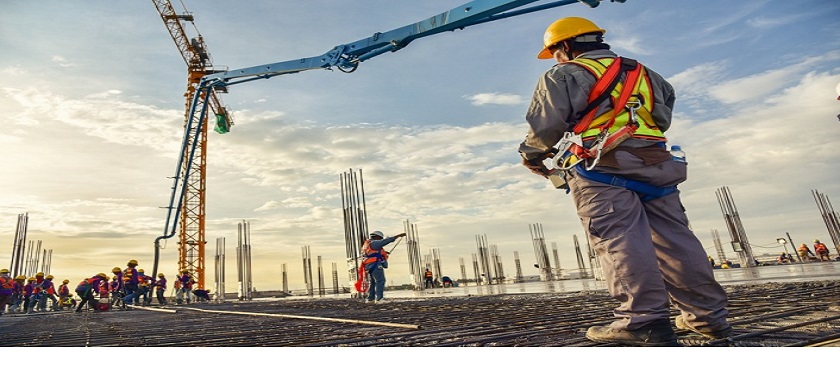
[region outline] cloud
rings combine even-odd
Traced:
[[[493,104],[498,105],[519,105],[525,103],[525,98],[519,95],[511,94],[487,93],[481,93],[477,94],[464,96],[464,98],[470,101],[472,105],[481,106]]]

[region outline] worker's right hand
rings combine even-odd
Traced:
[[[395,237],[402,237],[406,236],[406,233],[402,233],[395,235]]]
[[[552,153],[551,156],[528,160],[524,158],[522,160],[522,164],[526,167],[533,173],[542,177],[547,178],[549,173],[549,169],[544,165],[543,160],[554,155]]]

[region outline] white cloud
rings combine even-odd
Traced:
[[[493,104],[498,105],[517,105],[525,103],[525,98],[519,95],[511,94],[489,93],[481,93],[477,94],[464,96],[465,99],[470,100],[472,105],[481,106]]]

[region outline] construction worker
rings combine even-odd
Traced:
[[[131,305],[138,301],[141,294],[140,291],[139,284],[140,278],[139,273],[136,268],[139,263],[135,260],[131,260],[127,263],[127,267],[123,271],[123,278],[125,293],[126,294],[123,299],[125,305]]]
[[[9,312],[19,312],[20,305],[23,303],[24,299],[23,295],[26,277],[22,275],[20,275],[14,278],[14,285],[13,289],[12,300],[9,310]]]
[[[126,296],[124,288],[124,280],[123,282],[124,275],[121,268],[115,266],[112,270],[113,277],[110,283],[110,299],[109,303],[112,308],[115,307],[124,308],[123,302],[123,298]]]
[[[424,288],[426,289],[435,287],[434,286],[433,278],[434,280],[433,272],[428,268],[427,268],[424,273]]]
[[[797,254],[798,254],[802,262],[805,262],[815,260],[816,258],[813,254],[809,247],[805,244],[803,242],[797,250]]]
[[[816,238],[814,241],[814,250],[817,256],[820,261],[831,261],[830,257],[829,250],[826,245]]]
[[[53,283],[54,275],[47,275],[44,280],[42,284],[43,292],[43,296],[40,301],[39,308],[43,311],[51,310],[47,306],[47,300],[50,300],[52,305],[51,309],[54,311],[58,311],[58,300],[56,296],[56,290]]]
[[[138,299],[142,299],[142,305],[147,306],[151,301],[149,294],[151,292],[151,288],[150,283],[151,277],[145,275],[144,269],[139,269],[138,272],[139,277],[138,281],[138,285],[140,293],[140,297]]]
[[[181,304],[185,301],[188,305],[191,301],[192,294],[192,287],[194,282],[190,273],[188,269],[182,269],[179,276],[177,277],[176,282],[178,283],[178,287],[176,295],[176,303]]]
[[[167,288],[167,280],[163,273],[159,273],[158,278],[153,284],[156,290],[157,299],[160,305],[163,306],[168,305],[165,297],[165,292]]]
[[[68,283],[69,285],[69,279],[64,279],[61,284],[58,288],[58,298],[59,296],[58,305],[58,309],[63,309],[69,297],[71,297],[69,288]]]
[[[570,191],[580,219],[601,265],[609,292],[621,304],[613,310],[617,320],[606,326],[593,326],[585,333],[588,339],[598,342],[645,346],[678,346],[676,335],[669,321],[671,301],[681,314],[676,319],[677,329],[690,330],[709,338],[723,338],[730,335],[726,292],[716,281],[702,245],[690,228],[675,186],[687,179],[687,163],[667,151],[665,133],[670,125],[675,98],[673,88],[661,75],[631,59],[618,57],[602,39],[606,31],[587,19],[567,16],[552,23],[544,33],[539,59],[553,59],[558,62],[539,79],[526,118],[530,128],[519,149],[524,166],[546,179],[552,174],[542,161],[557,156],[557,161],[563,169],[555,186]]]
[[[102,281],[106,281],[107,276],[103,273],[98,274],[82,281],[76,287],[75,291],[81,300],[75,311],[80,313],[85,304],[89,303],[95,312],[99,312],[98,304],[98,300],[95,298]]]
[[[43,272],[38,272],[35,277],[35,281],[32,282],[32,289],[30,295],[29,303],[27,313],[32,313],[36,311],[40,312],[45,311],[42,307],[41,302],[45,295],[45,293],[43,285],[45,281],[44,274]]]
[[[398,238],[406,235],[404,232],[391,237],[386,238],[382,232],[377,230],[372,232],[369,239],[365,241],[362,248],[362,252],[365,258],[362,263],[366,274],[369,278],[370,284],[368,289],[367,302],[372,302],[381,303],[386,302],[384,299],[385,277],[385,270],[388,266],[387,262],[389,253],[383,248],[393,242]]]
[[[12,298],[14,290],[14,280],[9,274],[9,269],[0,269],[0,316],[6,311],[7,304],[9,304]]]

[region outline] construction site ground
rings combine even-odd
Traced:
[[[221,303],[197,303],[159,307],[154,304],[146,309],[134,308],[96,312],[89,310],[78,313],[66,311],[25,314],[4,314],[0,319],[0,333],[4,347],[23,347],[576,347],[613,346],[591,342],[584,335],[587,327],[606,324],[613,320],[613,309],[618,304],[603,289],[560,293],[499,294],[436,297],[391,298],[388,303],[372,304],[348,295],[281,298],[255,301],[229,301]],[[724,286],[729,294],[730,322],[735,332],[731,338],[723,340],[706,340],[693,334],[678,330],[679,341],[683,346],[726,347],[840,347],[840,279],[797,282],[765,282]]]

